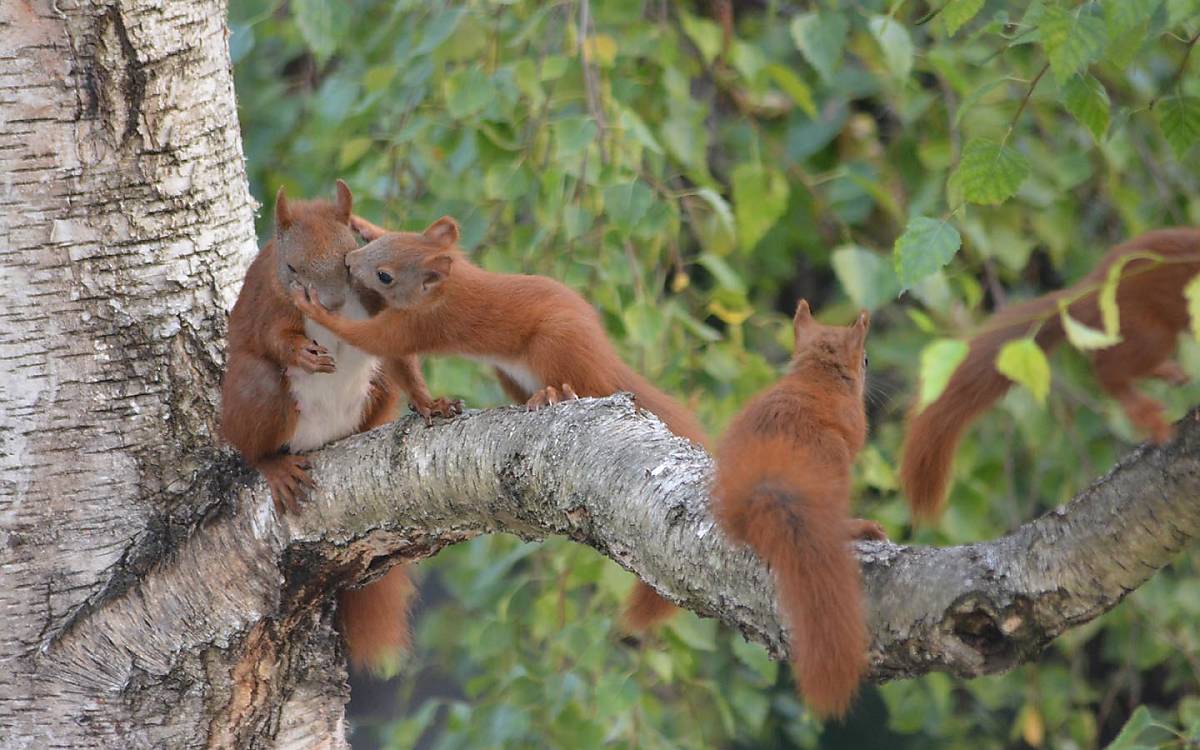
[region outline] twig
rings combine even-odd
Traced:
[[[1027,91],[1022,99],[1018,108],[1010,122],[1001,144],[1005,143],[1013,131],[1019,119],[1031,98],[1034,91],[1041,79],[1050,67],[1048,61],[1037,74],[1031,82]]]

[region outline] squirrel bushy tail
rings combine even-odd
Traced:
[[[1056,306],[1063,293],[1058,292],[1003,309],[988,322],[984,330],[970,341],[968,354],[954,372],[944,390],[936,400],[921,410],[917,404],[910,411],[899,477],[915,519],[932,520],[940,513],[947,491],[953,459],[962,434],[974,419],[1007,392],[1013,382],[995,368],[996,357],[1006,343],[1036,331],[1035,340],[1042,349],[1048,351],[1063,340],[1064,334]]]
[[[338,597],[343,632],[352,666],[357,670],[366,670],[378,676],[389,677],[395,674],[400,665],[400,660],[410,643],[408,612],[415,589],[406,566],[397,564],[382,577],[360,588],[343,590]]]
[[[795,449],[789,445],[756,445],[754,463],[762,467],[743,466],[714,488],[715,512],[719,523],[732,537],[752,548],[776,577],[778,603],[791,631],[790,653],[798,688],[810,710],[823,717],[842,717],[848,708],[867,665],[868,636],[864,616],[859,568],[849,544],[847,499],[843,490],[820,488],[821,478],[798,466],[793,473],[784,468],[795,464]]]

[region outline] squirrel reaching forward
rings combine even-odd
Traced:
[[[931,520],[939,514],[947,492],[956,445],[968,425],[1008,390],[1013,382],[995,368],[996,359],[1004,344],[1030,334],[1042,349],[1050,350],[1066,337],[1058,311],[1060,303],[1066,304],[1070,317],[1091,328],[1104,329],[1098,297],[1111,268],[1124,261],[1115,295],[1120,317],[1120,343],[1090,353],[1092,367],[1102,389],[1119,402],[1133,426],[1161,444],[1173,436],[1161,403],[1135,390],[1135,381],[1153,377],[1178,385],[1189,380],[1182,368],[1171,358],[1176,348],[1178,334],[1190,324],[1183,288],[1200,272],[1200,229],[1178,228],[1151,231],[1110,250],[1093,270],[1072,287],[1005,308],[990,318],[969,344],[969,351],[938,398],[923,409],[914,406],[910,414],[899,478],[915,518]]]
[[[541,276],[492,273],[470,263],[456,246],[460,228],[450,216],[435,221],[423,232],[388,232],[356,216],[353,225],[369,243],[345,256],[353,278],[385,299],[388,308],[367,321],[334,314],[304,289],[293,288],[293,301],[306,316],[352,344],[378,356],[399,357],[421,353],[462,354],[493,366],[504,392],[517,402],[534,408],[576,396],[607,396],[623,390],[634,394],[637,405],[657,415],[673,433],[704,446],[706,437],[700,425],[686,409],[622,363],[606,334],[595,310],[583,297],[557,281]],[[624,622],[640,631],[671,615],[675,608],[640,580],[627,606]]]
[[[790,370],[777,384],[755,397],[733,420],[717,448],[712,510],[720,526],[730,537],[751,547],[775,575],[780,609],[790,629],[790,654],[799,693],[813,712],[822,717],[840,717],[847,711],[867,665],[868,636],[863,609],[860,571],[849,544],[852,539],[887,539],[879,523],[849,517],[852,461],[866,441],[867,425],[863,399],[866,366],[865,341],[869,323],[865,310],[851,327],[824,326],[813,319],[807,301],[800,300],[793,321],[795,347]]]
[[[337,181],[337,201],[288,201],[281,187],[276,197],[273,237],[253,260],[229,319],[227,366],[222,385],[221,433],[267,481],[278,511],[299,512],[298,499],[304,488],[313,486],[306,457],[301,454],[337,439],[381,425],[394,417],[398,395],[394,381],[407,391],[417,410],[424,414],[451,409],[448,401],[431,399],[414,356],[384,362],[352,346],[304,316],[292,303],[286,285],[295,282],[306,284],[325,305],[359,319],[383,307],[377,295],[352,284],[345,267],[345,255],[358,246],[350,225],[352,196],[344,181]],[[360,589],[343,591],[340,598],[343,627],[351,657],[356,666],[386,667],[408,643],[407,608],[412,588],[405,569],[398,565],[379,580]]]

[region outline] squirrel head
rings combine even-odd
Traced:
[[[456,244],[459,234],[458,224],[453,218],[446,216],[437,220],[422,232],[396,232],[388,233],[347,254],[346,263],[354,280],[359,284],[379,294],[389,306],[400,309],[417,307],[435,297],[448,277],[455,258],[459,253]]]
[[[344,305],[350,290],[350,280],[345,263],[346,254],[358,246],[350,224],[353,197],[343,180],[337,180],[335,202],[321,200],[307,201],[289,201],[282,186],[277,191],[274,214],[274,239],[276,247],[277,277],[285,290],[294,281],[315,290],[324,306],[336,311]]]
[[[794,342],[794,351],[792,359],[792,372],[807,375],[832,375],[837,382],[843,382],[861,397],[865,383],[867,364],[865,341],[869,326],[869,314],[865,309],[860,312],[854,323],[848,326],[830,326],[819,323],[814,319],[807,301],[802,299],[798,303],[793,320]]]

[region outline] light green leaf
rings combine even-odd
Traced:
[[[1050,387],[1050,367],[1043,351],[1032,338],[1023,338],[1007,342],[1001,349],[996,359],[996,369],[1005,376],[1029,390],[1040,405],[1044,403]]]
[[[985,0],[950,0],[942,9],[941,14],[946,27],[947,35],[952,36],[973,18],[975,17],[985,4]]]
[[[768,65],[765,69],[768,74],[810,118],[817,118],[817,110],[811,89],[799,76],[788,67],[777,63]]]
[[[708,215],[709,223],[705,237],[707,248],[714,252],[722,254],[730,251],[736,243],[736,227],[733,214],[728,204],[720,194],[710,188],[703,188],[697,191],[697,196],[705,202],[710,210]]]
[[[935,401],[942,394],[954,372],[968,354],[969,348],[967,342],[951,339],[940,339],[927,344],[922,350],[920,356],[920,388],[918,408],[923,409]]]
[[[1083,324],[1069,315],[1068,306],[1065,300],[1060,300],[1059,305],[1060,318],[1067,337],[1071,344],[1080,351],[1086,351],[1107,348],[1118,343],[1122,340],[1119,333],[1097,330]]]
[[[494,88],[482,71],[474,67],[466,67],[458,70],[447,77],[442,85],[448,114],[455,119],[463,119],[482,111],[492,99],[494,95]]]
[[[733,170],[732,179],[735,217],[740,247],[745,251],[753,248],[786,211],[789,192],[787,181],[782,173],[758,164],[740,164]]]
[[[576,156],[593,141],[598,132],[596,124],[591,117],[577,116],[563,118],[553,122],[551,126],[555,142],[555,160],[565,160],[572,157],[579,158]]]
[[[700,52],[706,64],[710,64],[721,51],[722,43],[722,32],[719,26],[711,20],[695,16],[685,11],[680,11],[679,17],[684,31]]]
[[[318,60],[323,63],[335,52],[339,44],[349,31],[352,22],[353,8],[349,3],[331,3],[326,0],[293,0],[290,6],[301,35]]]
[[[1101,314],[1103,328],[1105,333],[1111,336],[1119,336],[1120,327],[1119,310],[1117,303],[1117,293],[1123,269],[1126,264],[1133,260],[1133,256],[1124,256],[1107,269],[1106,277],[1098,296],[1098,304]]]
[[[992,205],[1003,203],[1014,194],[1031,171],[1031,164],[1024,155],[1009,146],[987,139],[977,138],[967,144],[953,179],[959,179],[964,199],[974,203]]]
[[[895,242],[893,258],[898,279],[903,288],[908,288],[946,265],[954,256],[961,245],[961,237],[958,232],[949,222],[925,217],[915,217],[909,221],[904,232]]]
[[[1070,11],[1054,6],[1046,6],[1039,20],[1038,33],[1055,77],[1060,83],[1064,82],[1101,56],[1107,37],[1105,21],[1089,12],[1090,7],[1086,4]]]
[[[620,113],[619,124],[625,131],[646,148],[655,153],[662,154],[663,149],[649,128],[637,113],[632,108],[622,107]]]
[[[1120,35],[1128,29],[1150,20],[1163,0],[1106,0],[1103,4],[1106,27],[1110,38],[1114,38]]]
[[[845,16],[833,11],[799,13],[791,22],[790,29],[794,42],[805,58],[821,76],[824,81],[829,82],[841,64],[849,23]]]
[[[373,144],[373,140],[368,137],[359,137],[355,138],[351,138],[343,142],[339,152],[338,163],[341,168],[348,167],[356,162],[370,150]]]
[[[654,197],[651,189],[639,180],[607,187],[604,191],[604,202],[606,215],[614,226],[625,233],[631,231],[645,214]]]
[[[1090,131],[1097,143],[1102,141],[1109,125],[1110,117],[1110,100],[1102,83],[1092,75],[1085,73],[1070,79],[1062,88],[1063,100],[1066,109],[1082,124]]]
[[[995,90],[998,86],[1014,80],[1011,76],[1005,76],[974,88],[968,95],[963,98],[957,109],[955,116],[955,126],[960,125],[963,117],[966,113],[979,104],[985,96]]]
[[[1192,331],[1196,340],[1200,343],[1200,275],[1196,275],[1184,288],[1184,295],[1187,301],[1188,312]]]
[[[912,39],[907,28],[900,21],[885,15],[876,15],[871,17],[868,24],[872,34],[882,49],[890,72],[894,79],[902,81],[909,76],[913,64],[914,50]]]
[[[1174,96],[1160,102],[1158,106],[1158,116],[1160,128],[1177,156],[1182,157],[1200,138],[1200,97],[1192,96]]]
[[[841,284],[855,304],[872,311],[892,299],[899,293],[900,289],[893,267],[879,254],[855,245],[845,245],[834,250],[831,257],[831,264]]]

